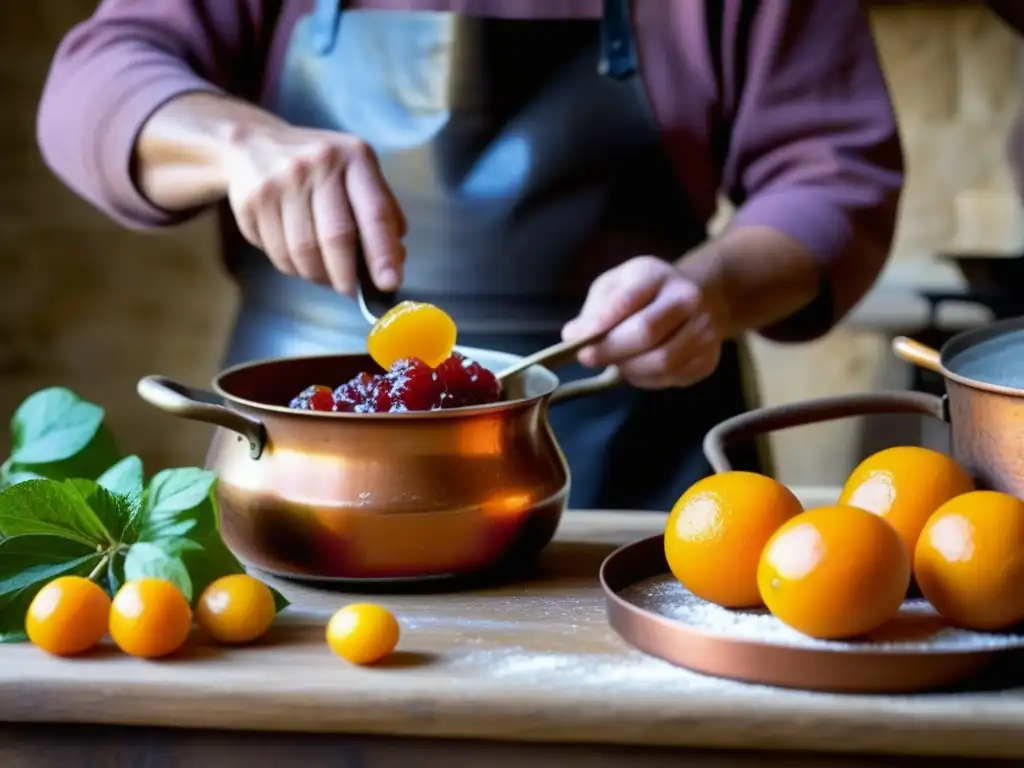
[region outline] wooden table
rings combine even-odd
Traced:
[[[616,546],[660,531],[665,516],[648,513],[569,512],[536,577],[525,583],[471,593],[373,598],[394,608],[405,628],[399,654],[382,668],[356,669],[333,657],[322,640],[326,615],[352,597],[282,584],[298,608],[283,615],[266,643],[229,652],[197,643],[176,658],[154,663],[135,660],[108,649],[88,659],[55,660],[26,645],[0,646],[0,766],[260,766],[329,764],[346,768],[388,766],[676,766],[684,756],[686,766],[842,766],[887,764],[886,756],[929,755],[921,765],[973,765],[965,757],[1024,758],[1024,688],[891,697],[839,696],[777,690],[702,677],[632,651],[608,629],[595,573],[601,561]],[[918,765],[918,760],[900,758],[900,765]]]

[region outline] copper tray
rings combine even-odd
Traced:
[[[1024,650],[1024,634],[980,635],[966,632],[977,639],[977,644],[939,642],[930,647],[920,639],[879,643],[820,643],[809,640],[800,644],[750,639],[673,619],[635,604],[621,593],[648,579],[663,579],[666,587],[683,590],[669,573],[663,550],[663,538],[660,534],[620,548],[607,557],[601,567],[599,576],[612,629],[631,645],[648,654],[700,673],[752,683],[809,690],[854,693],[890,693],[920,691],[958,683],[990,662]],[[906,620],[919,626],[927,620],[930,634],[945,626],[937,618]],[[960,637],[966,633],[949,629]]]

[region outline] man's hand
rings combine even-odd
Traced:
[[[144,125],[134,148],[135,180],[148,200],[167,211],[183,211],[228,199],[242,236],[266,254],[280,272],[331,285],[341,293],[354,293],[360,245],[376,287],[389,292],[399,288],[406,251],[402,243],[407,225],[396,199],[384,179],[373,150],[357,137],[337,132],[293,126],[257,106],[233,98],[207,93],[187,93],[164,104]]]
[[[397,290],[406,253],[401,241],[407,227],[397,202],[384,179],[372,149],[354,136],[281,124],[240,129],[232,138],[223,160],[228,199],[243,237],[266,253],[279,272],[334,286],[338,292],[353,294],[356,281],[356,261],[361,243],[375,284],[384,291]]]
[[[570,340],[611,328],[603,342],[580,350],[579,359],[586,366],[617,365],[625,379],[636,386],[647,389],[689,386],[713,374],[719,363],[727,324],[726,309],[710,280],[702,281],[686,275],[674,264],[652,257],[636,257],[601,275],[592,285],[579,316],[563,328],[563,338]]]

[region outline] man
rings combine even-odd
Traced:
[[[559,372],[574,379],[586,369],[616,363],[630,386],[554,409],[553,424],[573,473],[572,506],[667,509],[688,485],[709,471],[699,446],[708,427],[746,408],[738,336],[751,329],[780,340],[810,340],[828,331],[868,290],[888,255],[902,182],[902,161],[894,115],[866,21],[857,0],[457,0],[283,0],[104,0],[93,16],[70,32],[58,52],[40,106],[39,139],[46,161],[70,187],[127,227],[168,227],[213,204],[221,207],[226,265],[240,286],[242,302],[226,362],[302,353],[362,351],[367,327],[351,298],[362,253],[378,288],[440,304],[455,317],[462,344],[525,354],[565,337],[611,328],[604,342],[580,352],[581,365]],[[728,230],[709,242],[705,232],[722,189],[738,208]],[[737,466],[757,469],[757,455],[736,456]]]

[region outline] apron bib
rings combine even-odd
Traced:
[[[673,260],[706,238],[705,225],[694,217],[680,189],[637,75],[628,0],[605,0],[602,20],[504,20],[435,11],[344,10],[338,0],[318,0],[313,12],[296,23],[278,80],[271,110],[293,124],[353,133],[371,145],[409,223],[404,284],[396,299],[417,299],[441,305],[459,325],[459,344],[526,355],[559,340],[561,326],[578,312],[591,281],[605,270],[642,253]],[[711,471],[700,449],[705,432],[719,421],[747,409],[740,348],[729,343],[717,373],[689,389],[646,392],[629,387],[552,408],[550,420],[572,471],[571,508],[669,509],[683,489]],[[355,302],[326,288],[279,274],[256,248],[229,254],[228,264],[241,288],[241,307],[226,363],[280,356],[364,352],[368,327]],[[733,458],[738,468],[759,469],[758,452],[754,445],[740,447]],[[564,381],[594,373],[576,365],[558,370]]]

